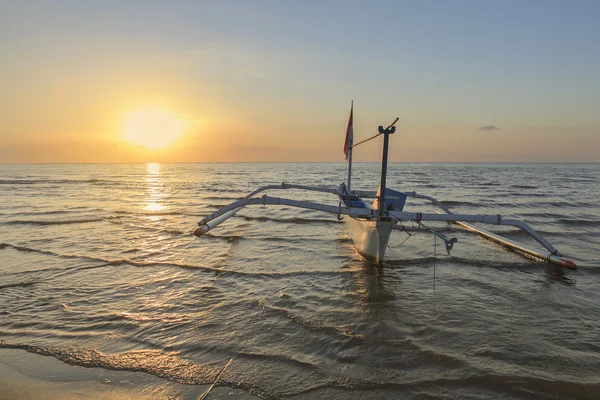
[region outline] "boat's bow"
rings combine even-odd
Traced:
[[[396,224],[396,220],[388,217],[376,217],[368,219],[364,218],[353,218],[351,217],[346,219],[346,228],[347,232],[354,244],[355,249],[365,258],[377,264],[381,264],[384,258],[392,230]]]

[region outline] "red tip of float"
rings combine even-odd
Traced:
[[[560,262],[560,265],[563,267],[570,269],[575,269],[577,268],[576,264],[572,261],[564,259],[563,258]]]
[[[194,236],[199,237],[203,235],[203,234],[207,232],[207,230],[203,227],[197,227],[193,232]]]

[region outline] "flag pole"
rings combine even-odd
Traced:
[[[350,143],[350,147],[348,150],[348,177],[347,186],[348,192],[350,195],[351,188],[351,184],[352,164],[352,144],[354,143]],[[353,100],[352,99],[351,106],[351,114],[353,120],[353,102]],[[353,121],[352,120],[352,125],[353,123]]]

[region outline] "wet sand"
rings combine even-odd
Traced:
[[[146,373],[108,370],[100,368],[87,368],[69,365],[50,357],[32,354],[22,350],[2,349],[0,353],[0,400],[30,400],[113,399],[119,400],[134,399],[138,400],[155,399],[199,399],[209,389],[210,385],[185,385],[168,381]],[[205,399],[254,399],[258,398],[238,389],[215,386]]]

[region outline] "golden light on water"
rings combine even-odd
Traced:
[[[128,113],[124,118],[121,135],[122,139],[130,143],[137,145],[144,146],[150,149],[160,149],[169,146],[178,139],[182,137],[186,130],[187,126],[186,122],[169,112],[158,108],[141,108]]]
[[[159,203],[148,203],[144,208],[144,210],[148,211],[153,212],[163,211],[166,207],[163,205]]]
[[[165,197],[162,181],[160,175],[160,163],[148,163],[146,166],[146,189],[147,193],[146,204],[143,210],[151,212],[159,212],[165,210],[166,206],[161,203],[162,198]]]
[[[146,169],[147,175],[159,175],[160,173],[160,164],[158,163],[147,163],[146,165]]]

